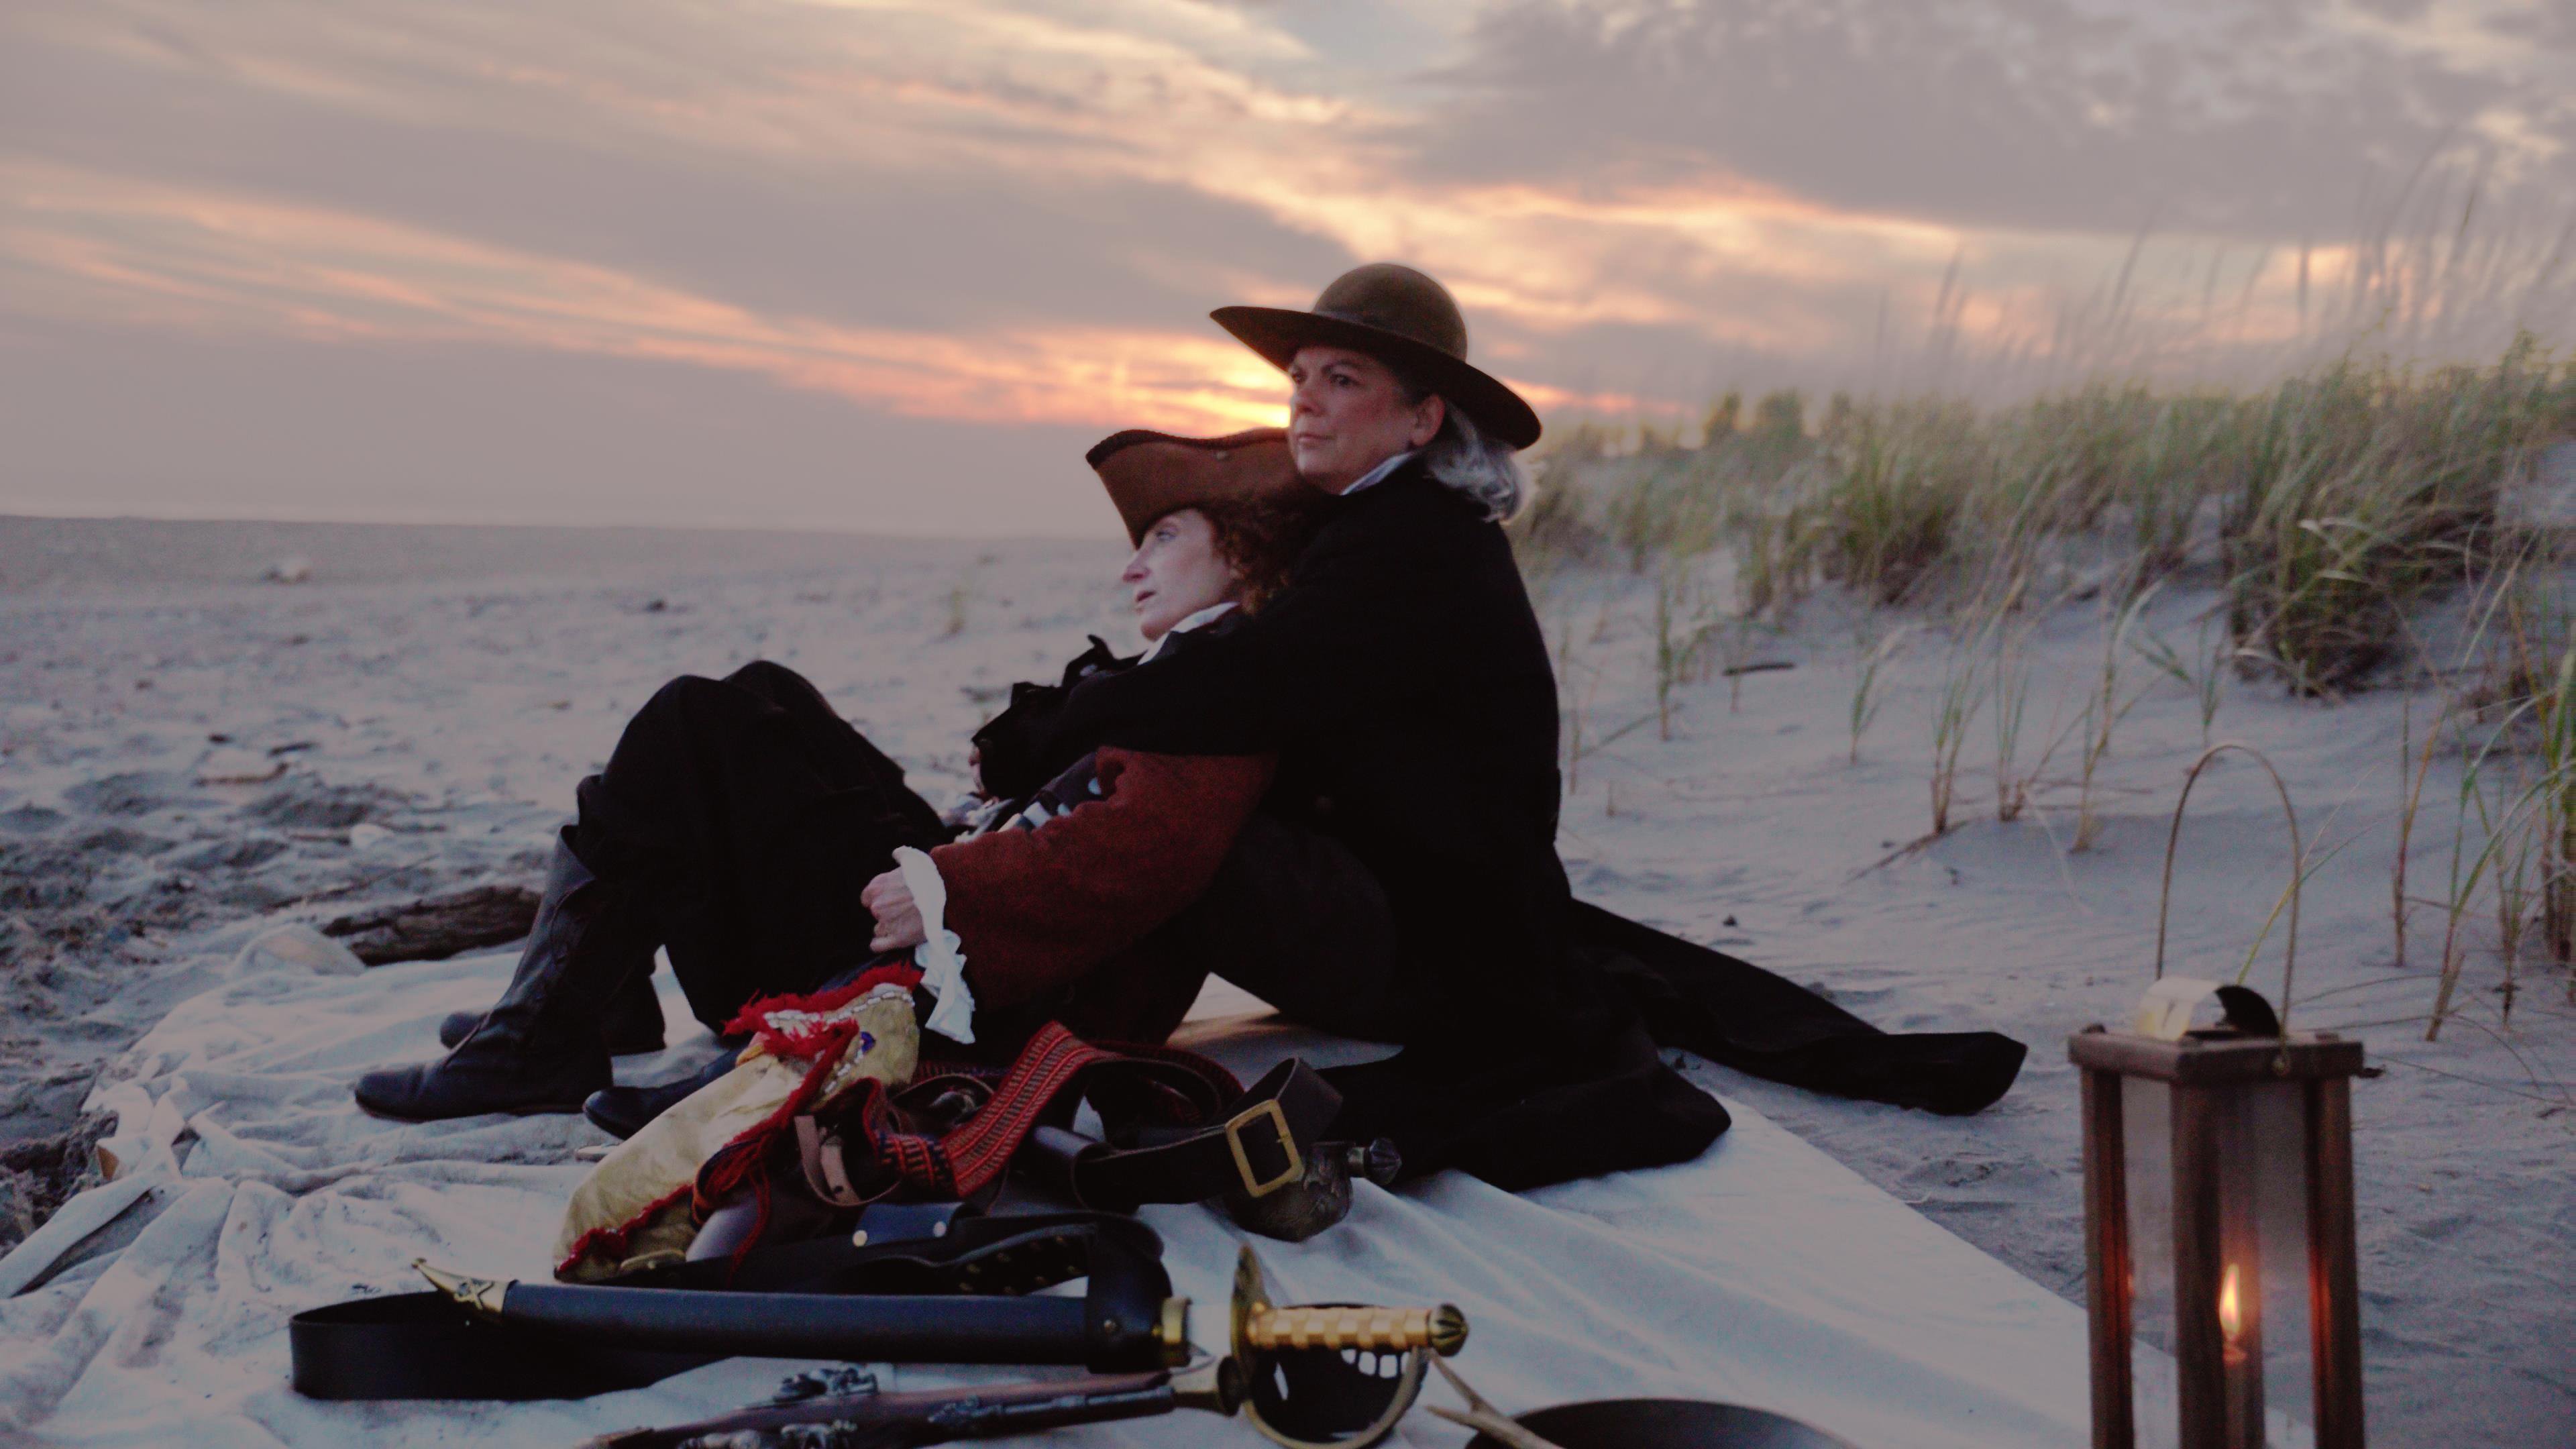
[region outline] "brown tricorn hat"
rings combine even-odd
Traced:
[[[1534,411],[1511,388],[1467,362],[1468,338],[1462,314],[1445,288],[1421,271],[1393,263],[1373,263],[1349,270],[1326,287],[1310,311],[1244,306],[1223,307],[1210,313],[1215,322],[1283,370],[1301,347],[1312,345],[1341,347],[1374,356],[1468,415],[1483,432],[1518,450],[1537,442],[1542,426]]]
[[[1296,472],[1283,429],[1253,430],[1215,438],[1190,438],[1140,429],[1121,431],[1092,446],[1085,459],[1098,474],[1136,545],[1156,519],[1177,509],[1226,502],[1252,503],[1281,498],[1300,500],[1319,495]]]

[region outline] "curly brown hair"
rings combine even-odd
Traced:
[[[1217,549],[1238,576],[1239,605],[1247,613],[1255,612],[1289,584],[1292,568],[1320,526],[1330,499],[1320,492],[1300,492],[1206,501],[1193,506],[1210,522]]]

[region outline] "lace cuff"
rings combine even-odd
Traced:
[[[946,887],[928,853],[908,845],[894,850],[894,859],[922,919],[926,940],[914,950],[913,961],[923,972],[922,985],[936,997],[936,1005],[922,1026],[966,1045],[974,1042],[972,1019],[975,1001],[962,975],[964,963],[959,935],[945,928]]]

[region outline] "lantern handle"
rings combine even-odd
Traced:
[[[2304,846],[2296,812],[2282,776],[2261,751],[2243,742],[2223,741],[2204,750],[2188,770],[2174,810],[2163,864],[2155,961],[2156,980],[2162,978],[2166,950],[2172,878],[2185,806],[2193,787],[2203,770],[2220,755],[2234,750],[2250,756],[2263,770],[2274,786],[2287,820],[2293,850],[2292,875],[2288,890],[2288,931],[2285,948],[2282,996],[2278,1015],[2283,1033],[2287,1033],[2304,876]]]

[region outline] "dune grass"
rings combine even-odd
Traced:
[[[2337,694],[2364,687],[2395,658],[2403,611],[2431,590],[2458,583],[2514,536],[2501,514],[2505,491],[2544,443],[2576,433],[2576,364],[2560,362],[2526,333],[2491,364],[2424,369],[2348,356],[2253,392],[2097,384],[1994,409],[1948,399],[1833,399],[1812,431],[1797,393],[1774,393],[1756,406],[1754,427],[1724,432],[1733,410],[1714,408],[1710,433],[1691,444],[1579,427],[1542,468],[1540,502],[1515,528],[1525,557],[1612,560],[1639,574],[1724,548],[1733,555],[1742,612],[1772,617],[1827,579],[1874,605],[1910,604],[1954,612],[2015,590],[2041,601],[2102,559],[2143,587],[2186,565],[2216,566],[2227,581],[2226,649],[2242,674],[2270,673],[2301,694]]]
[[[2576,436],[2576,366],[2521,333],[2484,365],[2419,366],[2351,351],[2251,388],[2092,382],[1995,406],[1940,396],[1829,398],[1819,410],[1794,391],[1719,400],[1696,438],[1595,424],[1563,430],[1539,465],[1537,503],[1511,526],[1516,548],[1534,576],[1575,564],[1634,576],[1656,599],[1650,638],[1658,734],[1671,738],[1685,695],[1723,647],[1731,670],[1754,632],[1783,629],[1813,590],[1831,582],[1864,613],[1908,620],[1862,625],[1848,725],[1854,762],[1884,694],[1882,670],[1915,632],[1946,634],[1949,662],[1928,705],[1933,838],[1951,828],[1964,740],[1977,714],[1991,712],[1998,821],[2021,817],[2039,769],[2021,764],[2028,677],[2016,640],[2059,603],[2089,599],[2102,615],[2103,663],[2071,725],[2050,725],[2039,768],[2065,739],[2077,768],[2076,851],[2097,839],[2096,770],[2141,688],[2122,668],[2128,654],[2197,698],[2205,743],[2233,677],[2315,699],[2434,679],[2447,696],[2410,716],[2399,831],[2411,840],[2437,738],[2474,765],[2456,798],[2432,1032],[2452,1010],[2473,896],[2492,904],[2509,1010],[2520,962],[2576,960],[2576,623],[2565,601],[2565,530],[2518,515],[2512,498],[2544,447]],[[2181,572],[2221,587],[2222,605],[2196,618],[2188,646],[2148,631],[2144,608],[2163,580]],[[2414,623],[2427,604],[2466,592],[2479,622],[2459,657],[2433,660]],[[2391,895],[2401,963],[2409,900],[2402,842]],[[1732,566],[1733,599],[1712,599],[1699,583],[1720,554]]]

